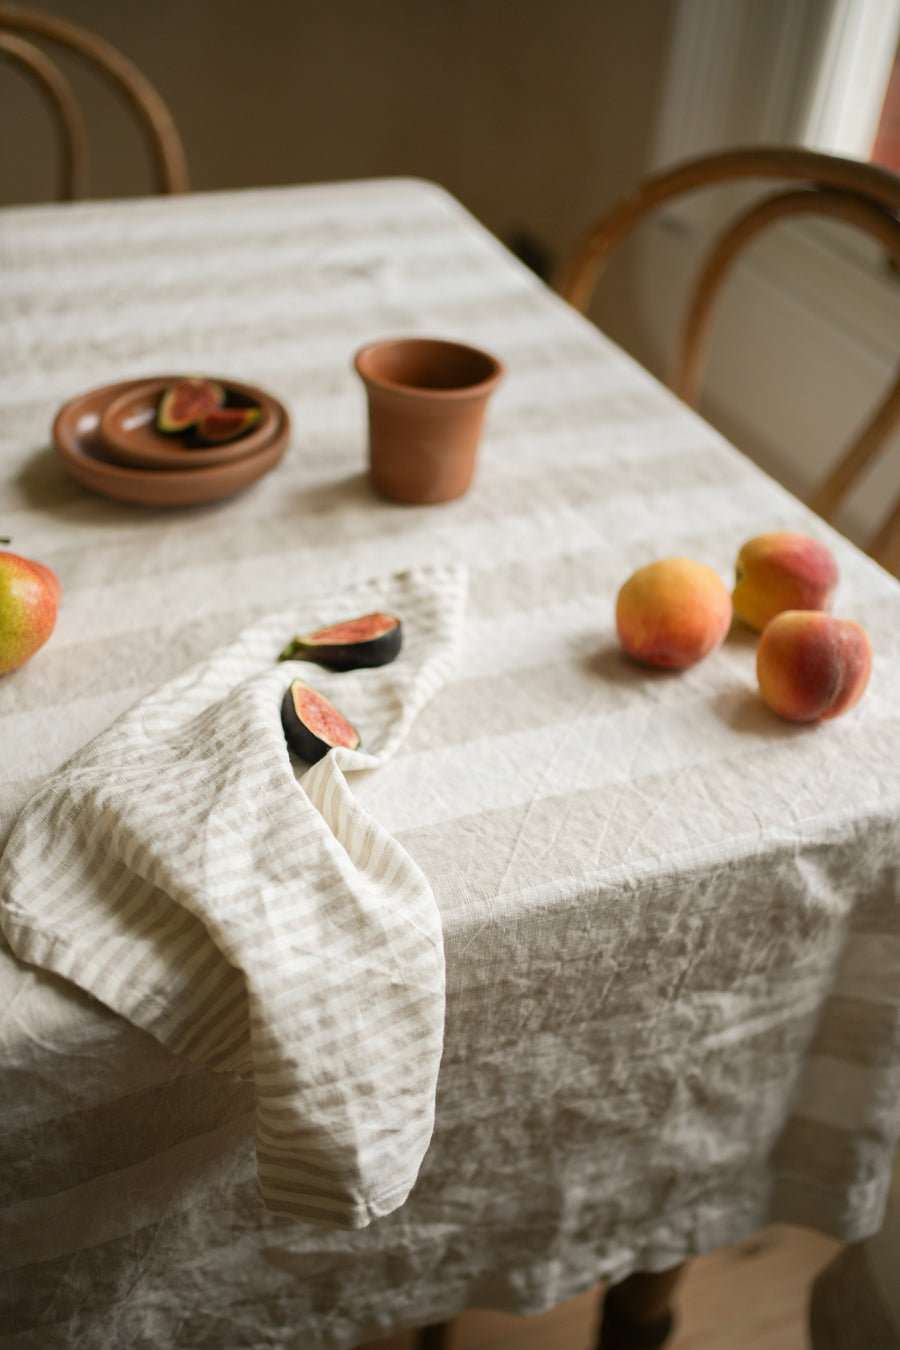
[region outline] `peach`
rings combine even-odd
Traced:
[[[641,567],[625,582],[619,592],[616,605],[616,626],[623,647],[634,658],[649,665],[678,669],[694,664],[706,656],[722,642],[731,624],[732,604],[727,587],[711,568],[688,558],[674,557],[656,561]]]
[[[869,681],[872,663],[872,650],[870,640],[864,628],[854,621],[839,619],[819,610],[782,612],[765,627],[757,648],[757,676],[762,697],[772,710],[791,721],[811,721],[832,719],[851,709],[861,698]]]
[[[755,537],[745,543],[739,552],[736,564],[736,583],[732,596],[734,612],[751,627],[761,632],[770,620],[785,610],[828,610],[838,579],[838,568],[832,553],[825,545],[808,536],[790,531],[777,531]]]

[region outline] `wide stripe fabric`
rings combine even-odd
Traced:
[[[529,1313],[635,1268],[660,1269],[783,1218],[854,1241],[879,1227],[900,1127],[900,593],[896,583],[747,461],[532,277],[445,192],[411,180],[301,188],[0,213],[0,532],[59,572],[65,597],[55,635],[30,664],[0,684],[0,840],[45,781],[120,716],[269,616],[408,570],[465,566],[469,582],[459,660],[380,768],[341,774],[356,804],[410,858],[429,885],[440,917],[446,974],[444,1035],[432,1138],[406,1203],[362,1230],[344,1231],[272,1213],[260,1202],[258,1171],[283,1136],[257,1127],[257,1084],[196,1059],[242,1045],[242,1004],[202,979],[203,935],[186,926],[173,935],[198,974],[175,992],[201,1014],[210,1039],[173,1050],[67,982],[0,949],[0,1346],[21,1347],[341,1348],[475,1304]],[[831,546],[841,571],[835,610],[866,625],[876,654],[871,685],[857,709],[826,727],[778,723],[757,697],[754,635],[736,626],[719,652],[681,676],[640,670],[622,658],[612,621],[617,588],[641,562],[679,553],[709,564],[727,581],[743,540],[772,528],[803,529]],[[184,512],[140,511],[94,497],[66,478],[47,447],[55,408],[92,384],[175,369],[228,374],[263,385],[288,403],[295,431],[279,468],[232,501]],[[410,331],[480,344],[503,359],[508,373],[492,399],[472,491],[445,507],[405,508],[375,498],[366,479],[364,395],[351,369],[354,350],[373,337]],[[401,1050],[384,1078],[405,1072]]]
[[[444,968],[440,918],[428,882],[397,842],[362,809],[347,786],[345,773],[376,769],[388,759],[457,660],[463,632],[464,571],[448,565],[374,583],[267,618],[123,715],[48,781],[24,809],[0,862],[0,927],[20,959],[65,977],[188,1059],[253,1078],[256,1096],[256,1137],[261,1196],[272,1212],[359,1228],[402,1204],[413,1184],[431,1135],[444,1020]],[[405,640],[397,660],[387,666],[337,674],[275,658],[293,635],[376,611],[400,616]],[[283,694],[298,673],[339,707],[363,737],[360,750],[335,749],[310,768],[289,754],[280,718]]]

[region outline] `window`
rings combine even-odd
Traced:
[[[900,53],[895,53],[886,93],[870,157],[873,162],[900,173]]]

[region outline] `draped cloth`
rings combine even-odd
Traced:
[[[339,1226],[360,1228],[405,1200],[430,1140],[444,1020],[444,962],[440,919],[429,884],[404,850],[354,799],[346,775],[384,764],[454,663],[462,633],[465,573],[449,565],[398,576],[262,620],[233,642],[140,702],[64,766],[26,805],[0,865],[0,923],[21,959],[64,976],[182,1055],[215,1069],[253,1076],[256,1095],[256,1145],[262,1197],[271,1211]],[[388,666],[338,674],[275,657],[291,635],[378,609],[399,615],[406,637],[399,658]],[[310,769],[289,755],[279,715],[283,691],[298,674],[336,703],[362,734],[361,749],[335,748]]]

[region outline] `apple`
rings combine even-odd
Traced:
[[[706,565],[684,557],[672,557],[646,564],[633,573],[620,589],[616,605],[616,625],[621,643],[629,655],[645,664],[672,669],[686,668],[704,658],[724,640],[732,621],[732,601],[728,590],[716,572]]]
[[[8,673],[24,665],[49,638],[55,625],[61,594],[60,584],[54,573],[41,563],[30,561],[10,552],[0,551],[0,674]]]
[[[832,719],[850,710],[861,698],[871,677],[872,651],[870,640],[864,628],[854,621],[836,618],[819,610],[803,611],[795,610],[782,612],[766,626],[757,648],[757,677],[762,697],[772,710],[787,720],[804,722]]]

